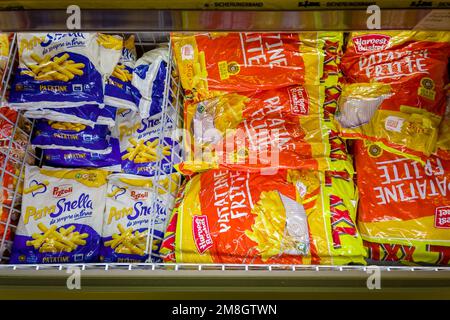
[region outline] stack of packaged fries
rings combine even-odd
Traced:
[[[116,108],[104,104],[105,88],[105,80],[116,74],[115,69],[120,66],[123,40],[120,36],[95,33],[32,33],[28,34],[18,34],[17,38],[19,49],[19,65],[14,77],[9,101],[9,105],[16,110],[24,111],[26,117],[37,119],[35,132],[31,144],[42,149],[45,163],[52,166],[74,168],[91,167],[95,168],[104,167],[120,171],[119,150],[119,143],[112,133],[115,122]]]
[[[450,35],[444,32],[404,31],[380,32],[226,33],[171,34],[172,58],[168,45],[162,45],[137,58],[133,39],[94,33],[18,35],[20,64],[13,84],[10,101],[12,107],[38,119],[32,141],[34,146],[44,149],[45,167],[26,166],[22,210],[11,257],[13,263],[140,262],[257,264],[364,264],[368,261],[413,264],[450,264],[450,182],[450,88],[447,70],[450,53]],[[182,85],[184,130],[180,131],[175,108],[165,109],[163,102],[173,100],[167,87],[168,72],[176,73]],[[113,118],[106,115],[91,118],[92,111],[112,110]],[[171,58],[176,70],[167,70]]]
[[[181,172],[191,175],[179,192],[161,249],[167,262],[305,264],[362,264],[368,261],[415,264],[448,264],[450,260],[447,230],[449,226],[448,141],[448,59],[450,55],[450,37],[446,32],[352,32],[344,45],[343,34],[333,32],[292,34],[229,34],[175,35],[173,44],[183,86],[187,94],[185,105],[185,135],[186,159],[177,167]],[[346,140],[359,140],[353,144],[349,141],[356,164],[356,171],[347,152]],[[278,158],[273,156],[274,145],[279,145]],[[274,128],[279,135],[270,135]]]
[[[352,179],[353,165],[345,144],[339,136],[334,117],[340,93],[341,72],[339,67],[343,44],[343,34],[338,32],[312,32],[308,33],[215,33],[191,35],[174,34],[172,38],[174,53],[182,84],[187,98],[184,105],[184,134],[185,160],[176,167],[180,172],[191,175],[179,192],[161,251],[167,262],[206,263],[288,264],[364,264],[365,251],[356,226],[357,192]]]
[[[26,166],[22,204],[22,212],[15,237],[11,258],[11,263],[34,263],[121,262],[159,261],[159,250],[181,177],[172,166],[173,154],[180,153],[175,123],[166,123],[162,113],[169,52],[167,45],[145,52],[138,60],[133,35],[124,39],[119,36],[94,33],[52,33],[47,34],[19,34],[19,66],[14,79],[10,101],[11,108],[25,112],[25,116],[36,119],[31,145],[43,150],[44,167]]]
[[[354,32],[349,35],[347,47],[341,65],[345,78],[337,118],[341,136],[347,139],[357,139],[354,151],[356,163],[357,181],[360,197],[358,216],[358,226],[371,261],[396,262],[411,264],[450,264],[450,244],[448,235],[450,206],[449,163],[449,142],[448,63],[450,55],[450,34],[445,32],[403,31],[399,32]]]

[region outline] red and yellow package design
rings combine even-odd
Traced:
[[[6,231],[5,240],[11,240],[11,228],[6,229],[7,222],[8,223],[15,225],[17,224],[18,214],[10,210],[17,205],[18,199],[14,202],[14,193],[20,194],[22,193],[23,181],[18,185],[20,173],[20,162],[13,161],[11,158],[7,159],[4,154],[0,154],[0,166],[5,168],[0,187],[0,237],[1,239]]]
[[[377,143],[385,149],[417,160],[423,155],[428,156],[435,151],[439,125],[445,112],[445,85],[448,81],[447,66],[450,53],[450,32],[407,31],[397,32],[386,31],[381,33],[365,32],[355,32],[350,34],[349,41],[346,52],[342,58],[341,68],[345,75],[347,83],[344,87],[339,102],[339,111],[337,117],[343,137],[350,138],[367,139]]]
[[[342,74],[340,66],[343,49],[342,51],[343,43],[343,36],[344,36],[342,32],[319,32],[318,34],[320,39],[322,40],[322,49],[324,53],[323,70],[322,78],[321,79],[321,83],[326,86],[332,86],[342,81]]]
[[[450,86],[448,86],[447,91],[447,99],[446,112],[444,118],[441,123],[439,130],[438,139],[437,138],[436,149],[437,147],[436,155],[441,158],[448,160],[450,160]]]
[[[176,232],[178,217],[178,211],[181,204],[182,203],[186,185],[190,178],[191,177],[187,176],[179,188],[177,194],[173,210],[171,214],[165,231],[163,240],[161,244],[160,251],[160,255],[164,263],[176,263],[175,252],[175,240]]]
[[[358,216],[358,228],[368,250],[370,260],[411,263],[450,264],[450,161],[438,158],[433,156],[427,159],[425,166],[410,159],[400,157],[388,152],[369,142],[357,141],[355,148],[357,179],[360,197]]]
[[[12,34],[4,33],[0,33],[0,78],[2,78],[3,79],[6,68],[8,63],[10,52],[10,44],[12,36]],[[0,89],[2,89],[2,85],[0,83]]]
[[[333,129],[331,122],[325,122],[323,112],[324,86],[291,86],[277,89],[247,93],[230,93],[197,103],[188,103],[185,107],[185,161],[177,167],[183,173],[188,174],[213,168],[252,171],[258,171],[269,168],[282,169],[296,168],[300,167],[323,170],[343,170],[352,171],[352,164],[345,150],[345,145]]]
[[[336,112],[341,91],[341,82],[343,82],[343,75],[340,66],[342,54],[343,38],[343,33],[335,32],[321,32],[321,37],[324,41],[323,49],[325,54],[323,69],[323,75],[321,79],[321,84],[325,86],[325,96],[323,108],[324,110],[324,117],[326,121],[331,121],[333,118]]]
[[[332,37],[332,32],[327,32],[322,39],[320,32],[312,32],[308,33],[209,33],[192,35],[173,33],[172,38],[174,53],[182,84],[188,98],[200,101],[227,92],[234,92],[258,90],[267,90],[295,84],[319,84],[323,74],[323,66],[325,55],[324,49],[326,38],[339,40],[339,36]],[[342,38],[342,34],[337,33]]]
[[[178,216],[175,239],[175,255],[177,263],[273,264],[344,264],[351,263],[364,264],[364,249],[355,224],[357,194],[352,181],[347,173],[327,173],[307,170],[280,172],[275,175],[263,175],[237,171],[211,170],[195,176],[187,182],[182,200],[177,212]]]

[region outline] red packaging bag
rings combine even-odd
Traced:
[[[184,131],[185,155],[184,161],[176,167],[185,175],[214,168],[250,171],[258,171],[266,169],[286,169],[299,167],[322,170],[340,170],[353,171],[352,162],[346,151],[345,145],[337,135],[333,123],[325,118],[323,106],[324,100],[324,86],[298,85],[269,90],[226,94],[197,103],[189,103],[185,105]]]
[[[447,69],[448,59],[450,55],[450,34],[445,32],[404,31],[399,32],[388,31],[380,33],[364,32],[351,32],[346,52],[343,56],[341,66],[347,83],[344,87],[339,101],[338,122],[343,137],[353,139],[367,139],[377,143],[384,149],[419,160],[423,155],[428,156],[435,150],[439,125],[445,112],[445,92],[444,87],[448,80]]]
[[[388,261],[412,263],[450,264],[450,161],[433,156],[427,159],[425,166],[410,159],[392,154],[369,142],[357,141],[355,145],[355,153],[357,181],[360,197],[358,215],[358,228],[364,241],[369,254],[369,259],[380,261]]]
[[[199,101],[227,92],[233,92],[257,90],[266,90],[294,84],[319,84],[322,77],[324,56],[323,46],[325,40],[320,38],[318,33],[210,33],[190,35],[186,34],[172,34],[172,41],[174,53],[182,84],[188,99]]]
[[[346,264],[351,263],[364,264],[364,250],[361,239],[356,229],[355,222],[357,194],[352,181],[347,173],[327,172],[304,170],[292,170],[280,172],[274,175],[263,175],[245,172],[220,170],[211,170],[192,177],[187,184],[180,204],[177,211],[177,221],[175,237],[175,262],[180,263],[281,264]]]
[[[440,127],[436,146],[437,148],[436,152],[436,156],[437,156],[443,159],[450,160],[450,84],[447,88],[447,101],[446,112],[444,118],[441,123]]]

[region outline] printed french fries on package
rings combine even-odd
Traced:
[[[154,176],[158,170],[165,174],[169,174],[175,171],[173,167],[173,163],[180,160],[180,134],[177,129],[177,125],[170,121],[166,121],[164,128],[161,123],[164,117],[163,113],[160,113],[148,118],[141,118],[140,113],[135,113],[130,110],[119,110],[118,115],[118,128],[120,139],[120,145],[122,165],[122,170],[124,173],[133,174],[144,176]],[[169,120],[178,118],[173,114],[172,117],[166,115]],[[161,133],[163,138],[160,141]]]
[[[177,263],[226,263],[265,264],[339,264],[355,263],[363,264],[365,252],[355,224],[357,194],[352,181],[347,173],[322,172],[306,170],[279,171],[276,175],[263,175],[239,171],[211,170],[194,176],[187,182],[182,200],[177,209],[178,218],[175,236],[175,255]]]
[[[383,148],[392,152],[418,160],[428,156],[435,150],[439,126],[445,111],[445,92],[444,87],[448,80],[447,67],[450,50],[450,36],[448,32],[408,31],[387,31],[383,32],[351,32],[346,52],[343,56],[341,66],[348,83],[344,87],[339,103],[339,113],[337,117],[341,133],[344,138],[357,139],[367,139],[377,143]]]
[[[295,84],[319,84],[322,75],[324,54],[322,49],[324,40],[319,38],[319,33],[222,33],[218,32],[192,35],[175,33],[171,36],[174,51],[174,55],[179,71],[181,82],[188,99],[199,101],[210,98],[225,92],[234,92],[272,89]]]
[[[93,262],[97,261],[99,253],[103,214],[105,206],[107,179],[108,172],[100,170],[76,169],[62,169],[46,167],[40,168],[28,165],[25,169],[25,177],[22,202],[22,211],[14,241],[11,259],[11,263],[26,264],[55,263],[74,263]]]
[[[175,198],[174,198],[178,185],[180,176],[176,174],[169,175],[160,181],[160,186],[154,187],[155,179],[147,177],[125,174],[114,174],[109,177],[106,205],[106,210],[103,221],[102,243],[100,260],[104,262],[143,262],[148,260],[159,261],[159,250]]]
[[[346,152],[345,144],[340,139],[332,123],[325,121],[323,105],[325,86],[301,86],[297,85],[277,89],[252,92],[229,93],[197,103],[186,103],[184,116],[185,136],[185,159],[176,169],[186,174],[213,168],[254,171],[270,168],[279,168],[283,169],[300,167],[323,170],[345,170],[352,173],[352,163]]]
[[[436,146],[437,149],[435,155],[443,159],[450,160],[450,85],[448,85],[447,90],[447,99],[446,112],[444,118],[441,123],[440,127],[437,141]]]
[[[99,125],[93,127],[88,127],[82,124],[66,122],[59,122],[39,120],[36,125],[35,133],[31,141],[32,145],[44,149],[50,149],[73,150],[99,153],[106,154],[111,152],[110,139],[111,132],[107,126]]]
[[[11,93],[9,101],[11,106],[18,109],[65,108],[92,104],[97,105],[103,104],[104,90],[104,83],[107,77],[112,73],[120,58],[123,40],[120,36],[95,33],[76,32],[72,33],[19,33],[17,37],[19,49],[19,65],[13,81]]]
[[[358,215],[358,227],[368,252],[368,258],[377,261],[401,262],[407,264],[418,263],[439,264],[448,265],[450,261],[450,161],[433,156],[428,158],[425,166],[412,160],[392,154],[369,142],[356,141],[355,153],[357,180],[360,196]]]

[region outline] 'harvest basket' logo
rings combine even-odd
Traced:
[[[355,51],[358,53],[362,53],[380,51],[386,49],[389,43],[391,37],[387,35],[371,34],[359,36],[353,38],[353,42],[355,46]]]
[[[212,238],[210,232],[207,217],[206,215],[199,215],[193,217],[193,234],[196,246],[199,253],[202,254],[210,248],[213,244]]]

